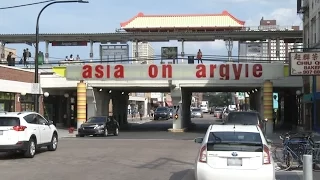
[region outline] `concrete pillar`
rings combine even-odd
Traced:
[[[48,63],[49,61],[49,41],[45,41],[45,62]]]
[[[182,92],[182,123],[183,127],[189,127],[191,123],[191,114],[190,109],[192,97],[192,92],[191,92],[184,90]]]
[[[140,63],[139,60],[139,41],[136,41],[135,48],[136,49],[135,56],[136,62],[134,63]]]
[[[184,40],[182,40],[181,43],[181,60],[182,58],[181,62],[184,63],[184,54],[185,56],[184,47]],[[177,61],[178,61],[178,60],[177,59]]]
[[[86,83],[82,80],[78,83],[77,84],[77,129],[80,128],[81,124],[86,121],[86,105],[87,101],[86,96],[87,98],[86,89]]]
[[[95,88],[94,91],[95,100],[96,104],[96,115],[99,116],[108,116],[109,114],[109,103],[111,98],[111,94],[108,92],[104,91],[100,91],[100,89],[99,88]]]
[[[148,111],[148,98],[146,98],[144,102],[144,117],[147,117],[149,112]]]
[[[280,40],[278,37],[276,40],[276,54],[277,60],[280,60]]]
[[[0,41],[0,61],[6,61],[5,52],[5,43],[4,43]]]
[[[90,44],[90,54],[89,55],[91,63],[93,60],[93,42],[91,39]]]
[[[273,132],[273,95],[273,84],[270,80],[266,80],[263,85],[263,118],[268,120],[266,124],[266,133],[267,135],[271,135]]]
[[[269,39],[267,43],[267,51],[268,55],[267,53],[268,61],[271,62],[272,61],[271,54],[271,40]]]
[[[113,115],[118,122],[119,122],[120,126],[127,124],[127,109],[129,97],[130,96],[126,93],[124,93],[120,91],[112,91],[112,99],[113,105],[112,107]]]
[[[183,131],[184,126],[183,128],[182,115],[182,102],[181,104],[182,97],[182,93],[180,88],[176,88],[171,90],[171,95],[173,107],[173,126],[171,130],[173,131],[171,132],[176,132]]]
[[[87,116],[88,118],[91,117],[98,115],[96,113],[96,103],[93,98],[94,97],[87,97]]]

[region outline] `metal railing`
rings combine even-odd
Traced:
[[[148,62],[153,62],[154,64],[169,63],[174,60],[172,59],[161,58],[161,56],[156,56],[152,57],[135,58],[119,59],[89,59],[69,61],[65,60],[60,60],[45,62],[39,65],[39,68],[42,69],[50,68],[60,66],[83,65],[86,64],[145,64]],[[276,57],[254,56],[231,56],[231,59],[227,56],[211,55],[204,55],[201,61],[205,64],[212,63],[281,63],[288,64],[289,60],[289,57],[282,57],[278,58]],[[28,61],[26,66],[20,61],[15,61],[13,66],[19,68],[30,69],[34,69],[34,61]],[[192,54],[187,54],[183,57],[179,57],[175,59],[175,62],[181,63],[183,59],[184,63],[182,64],[187,64],[188,60],[187,56],[195,56]],[[7,65],[8,63],[2,60],[0,64]],[[194,64],[198,64],[198,61],[195,57]]]

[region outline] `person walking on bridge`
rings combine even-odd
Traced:
[[[197,54],[198,64],[201,62],[201,64],[203,64],[202,57],[202,53],[200,49],[199,49]]]

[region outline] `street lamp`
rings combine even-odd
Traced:
[[[38,87],[40,91],[39,78],[39,64],[38,60],[39,50],[39,20],[42,13],[47,7],[54,4],[63,3],[89,3],[88,1],[78,0],[71,0],[69,1],[54,1],[50,3],[49,3],[42,8],[39,13],[37,17],[36,26],[36,35],[35,52],[35,70],[34,83],[39,85],[38,86]],[[35,97],[35,111],[38,112],[39,112],[39,94],[36,94]]]

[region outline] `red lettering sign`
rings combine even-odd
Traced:
[[[242,78],[249,78],[251,77],[258,78],[262,77],[263,73],[263,68],[261,64],[254,64],[250,67],[249,64],[213,64],[209,65],[209,67],[203,64],[200,64],[196,66],[196,77],[200,79],[214,78],[216,70],[217,72],[218,70],[217,74],[219,75],[220,80],[230,80],[233,74],[235,80],[239,80]],[[206,72],[209,71],[209,73]],[[209,77],[206,76],[208,75]]]
[[[155,65],[153,64],[148,67],[148,76],[153,79],[158,78],[172,78],[172,65],[169,64],[163,65],[160,66],[160,75],[159,73],[159,69],[158,65]]]
[[[82,68],[82,78],[85,79],[107,79],[114,78],[119,79],[123,79],[124,77],[124,66],[122,65],[117,65],[113,66],[109,65],[84,65]]]

